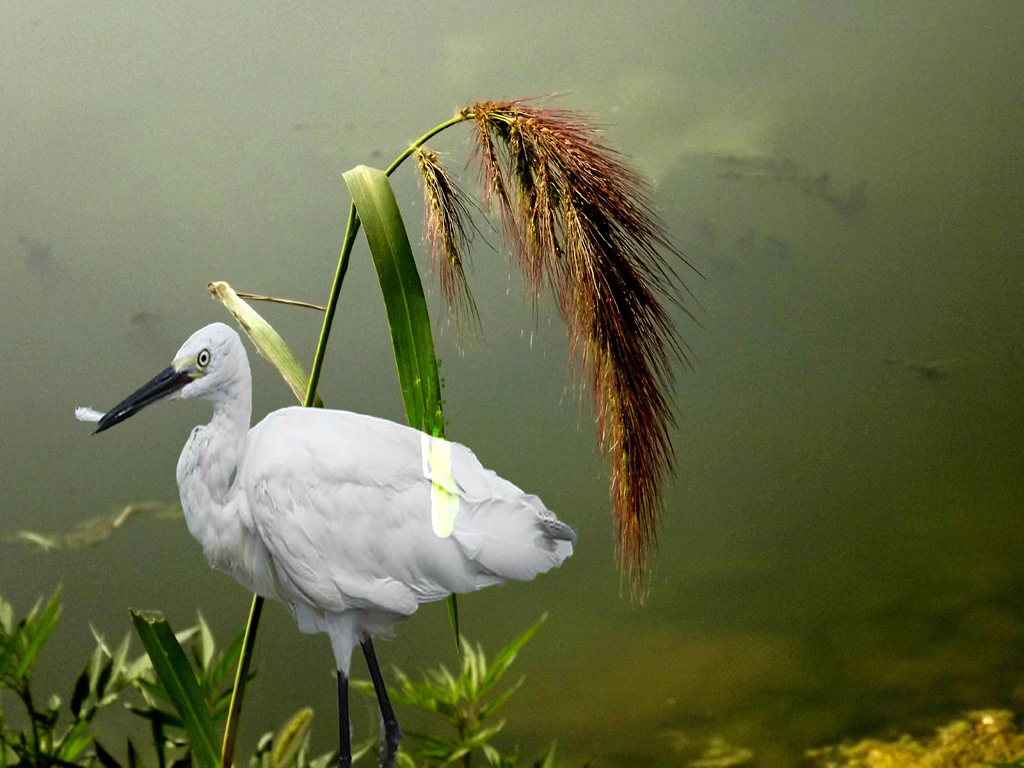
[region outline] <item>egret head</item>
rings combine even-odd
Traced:
[[[195,332],[177,352],[171,365],[120,403],[109,410],[99,421],[96,432],[101,432],[128,418],[152,403],[181,398],[197,398],[215,402],[236,399],[239,395],[239,385],[248,380],[248,362],[242,342],[235,331],[223,323],[213,323]]]

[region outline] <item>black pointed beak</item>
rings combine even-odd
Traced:
[[[121,402],[109,410],[99,421],[96,429],[93,434],[101,432],[125,420],[147,406],[171,395],[193,380],[192,376],[186,371],[182,372],[177,371],[173,366],[169,366],[140,388]]]

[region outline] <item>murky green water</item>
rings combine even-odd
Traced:
[[[568,765],[684,765],[711,737],[754,750],[757,766],[789,766],[808,747],[851,736],[924,728],[978,706],[1024,707],[1024,531],[1019,524],[1024,496],[1024,290],[1020,95],[1024,8],[1017,2],[877,4],[650,3],[639,6],[459,3],[303,7],[233,4],[152,7],[6,2],[0,10],[0,352],[2,356],[0,530],[59,530],[128,502],[176,498],[173,467],[189,429],[207,414],[200,403],[153,410],[96,439],[71,417],[76,403],[106,408],[162,367],[192,329],[225,316],[203,287],[220,278],[242,289],[324,301],[345,215],[340,173],[359,162],[384,165],[411,140],[471,100],[567,92],[558,105],[591,110],[615,143],[655,179],[663,218],[704,279],[690,278],[702,328],[679,318],[699,363],[679,375],[678,476],[667,497],[659,557],[646,606],[633,606],[619,595],[606,486],[587,409],[566,385],[564,337],[548,307],[535,325],[505,257],[478,242],[472,277],[486,337],[461,354],[449,329],[439,337],[452,435],[582,530],[577,556],[557,573],[462,600],[465,630],[494,649],[546,610],[550,621],[521,658],[528,682],[508,710],[508,738],[532,754],[557,737]],[[94,550],[50,555],[0,544],[0,593],[22,607],[63,581],[67,608],[40,686],[66,689],[92,643],[88,622],[113,636],[126,630],[128,606],[159,608],[183,626],[199,607],[224,639],[243,624],[249,598],[229,578],[210,572],[183,525],[139,518]],[[350,272],[321,389],[329,405],[402,419],[378,288],[363,251]],[[328,643],[297,633],[285,611],[274,605],[264,623],[244,737],[248,743],[305,703],[321,712],[320,743],[332,742],[334,698]],[[442,607],[429,606],[379,651],[384,661],[415,669],[454,656]],[[265,313],[308,361],[320,318],[300,310],[273,307]],[[290,393],[265,365],[255,364],[255,414],[288,404]],[[408,221],[420,218],[419,192],[409,175],[398,182]],[[461,165],[465,131],[435,142]]]

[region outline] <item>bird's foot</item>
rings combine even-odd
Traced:
[[[396,758],[397,753],[401,740],[401,731],[397,721],[392,720],[389,722],[385,721],[382,728],[379,753],[379,768],[393,768]]]

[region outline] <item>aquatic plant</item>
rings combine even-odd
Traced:
[[[32,687],[34,670],[57,625],[62,610],[59,590],[44,605],[40,602],[22,618],[15,620],[14,608],[0,597],[0,690],[10,690],[22,703],[28,728],[26,733],[9,727],[0,706],[0,768],[87,765],[97,761],[105,768],[121,768],[120,763],[101,745],[92,727],[99,711],[122,699],[124,693],[133,692],[132,700],[124,702],[130,711],[149,722],[158,767],[190,764],[194,747],[190,732],[177,708],[170,705],[176,696],[163,685],[168,678],[157,674],[152,653],[130,656],[130,634],[114,648],[95,632],[97,646],[76,681],[67,700],[66,719],[60,696],[52,696],[40,707]],[[174,638],[175,647],[189,651],[178,660],[187,668],[203,706],[214,722],[224,722],[232,690],[233,673],[241,651],[242,633],[223,651],[218,651],[211,631],[200,614],[197,625],[183,631]],[[125,746],[129,765],[134,766],[139,759],[139,751],[129,738]]]
[[[300,710],[276,732],[267,732],[259,739],[255,752],[249,762],[250,768],[332,768],[336,760],[336,752],[331,751],[312,758],[310,752],[310,743],[314,713],[312,709],[307,707]],[[373,742],[369,742],[352,751],[353,763],[369,753]]]
[[[426,142],[435,135],[463,121],[472,124],[486,208],[497,207],[504,234],[535,300],[549,288],[569,334],[572,358],[579,364],[594,401],[601,443],[611,458],[611,490],[622,567],[632,587],[640,588],[656,538],[662,486],[674,463],[670,436],[673,358],[689,362],[685,345],[678,338],[667,307],[681,304],[682,285],[672,262],[686,263],[673,247],[653,211],[649,185],[576,111],[541,108],[526,100],[480,102],[466,107],[416,141],[377,178],[363,166],[345,174],[354,198],[362,194],[364,210],[354,201],[307,391],[315,391],[337,302],[357,233],[367,214],[375,220],[380,232],[368,236],[389,315],[400,377],[407,357],[429,358],[419,366],[427,375],[423,388],[433,388],[433,349],[426,309],[419,310],[421,287],[400,215],[386,203],[391,191],[386,179],[413,155],[423,183],[425,231],[444,302],[457,321],[480,322],[465,273],[470,243],[470,200]],[[411,321],[415,334],[428,336],[419,351],[397,334]],[[404,298],[406,312],[392,311],[391,304],[411,285],[413,294]],[[249,298],[311,304],[240,293]],[[388,283],[389,270],[403,279]],[[401,381],[404,396],[413,384]],[[374,244],[375,238],[400,242]]]
[[[503,228],[517,255],[527,284],[536,297],[546,286],[551,290],[569,335],[572,357],[584,370],[594,402],[601,445],[611,456],[612,499],[622,565],[633,587],[640,583],[656,538],[661,486],[674,461],[670,436],[673,355],[685,359],[685,347],[679,343],[665,304],[677,301],[677,275],[662,253],[675,253],[652,211],[648,183],[621,158],[577,112],[539,108],[525,101],[475,103],[459,113],[475,123],[477,151],[488,204],[498,204]]]
[[[572,356],[592,393],[601,445],[611,458],[611,490],[622,571],[634,594],[639,592],[656,537],[662,485],[673,464],[671,425],[672,358],[686,359],[686,347],[677,340],[666,303],[682,306],[679,279],[664,254],[678,257],[654,215],[647,184],[577,112],[543,108],[523,100],[481,102],[467,106],[411,144],[385,171],[360,166],[343,174],[351,199],[346,230],[308,383],[299,364],[280,336],[225,283],[209,284],[262,352],[279,369],[305,407],[320,405],[318,383],[340,293],[358,231],[364,229],[385,304],[408,425],[435,437],[445,438],[443,402],[429,314],[410,241],[388,177],[413,155],[424,184],[426,232],[445,302],[457,318],[478,320],[464,271],[469,246],[467,199],[426,142],[442,131],[465,121],[473,126],[487,205],[497,203],[504,233],[535,298],[549,286],[568,331]],[[263,598],[254,596],[241,652],[219,762],[230,768]],[[179,657],[170,628],[159,629],[133,617],[150,653]],[[211,725],[202,716],[185,726],[196,728],[192,738],[205,745],[210,739]],[[452,595],[446,600],[456,643],[459,637],[457,602]],[[215,768],[215,758],[205,748],[195,753],[201,768]],[[171,678],[183,670],[169,663],[163,667]]]
[[[939,728],[930,739],[920,741],[908,735],[889,741],[874,739],[809,751],[808,755],[822,768],[950,768],[991,766],[995,768],[1018,768],[1024,765],[1024,734],[1015,726],[1013,713],[1002,710],[978,710]]]
[[[443,665],[427,671],[418,680],[411,678],[399,669],[393,669],[399,691],[391,693],[394,702],[419,709],[438,718],[447,726],[448,732],[441,735],[405,730],[418,745],[414,753],[399,750],[399,765],[439,766],[459,762],[465,768],[471,768],[474,754],[482,754],[491,766],[516,766],[518,757],[513,753],[502,754],[491,742],[504,728],[505,720],[495,720],[494,713],[508,701],[524,682],[524,677],[499,693],[493,692],[523,647],[536,633],[545,620],[546,615],[498,652],[489,664],[482,646],[462,641],[462,663],[458,674],[454,674]],[[554,764],[555,743],[534,764],[548,768]],[[353,682],[353,687],[371,697],[375,696],[372,682],[363,680]]]
[[[182,515],[180,504],[155,501],[147,501],[128,504],[106,514],[79,522],[69,531],[49,534],[22,529],[8,533],[0,533],[0,543],[17,543],[47,552],[81,549],[94,546],[108,539],[131,519],[141,514],[167,519],[180,519]]]
[[[232,672],[241,654],[242,633],[221,650],[201,614],[196,625],[173,635],[162,617],[133,615],[147,653],[132,655],[129,633],[113,648],[94,631],[97,645],[72,688],[65,711],[61,697],[51,696],[41,706],[33,689],[33,673],[60,619],[61,601],[59,590],[45,604],[41,602],[18,620],[12,606],[0,597],[0,692],[11,691],[20,701],[25,712],[26,729],[13,728],[6,719],[0,695],[0,768],[78,768],[135,768],[154,759],[158,768],[181,768],[210,759],[219,763],[213,731],[225,722],[232,689]],[[491,716],[522,685],[522,679],[500,693],[493,693],[519,652],[541,626],[543,618],[487,662],[482,647],[466,643],[460,674],[433,669],[416,682],[396,670],[400,688],[394,700],[436,714],[453,727],[457,735],[411,734],[422,746],[415,754],[401,753],[400,764],[408,767],[438,765],[442,753],[469,766],[472,752],[482,752],[492,766],[516,766],[515,753],[501,753],[489,743],[505,723]],[[304,707],[276,731],[262,735],[249,762],[250,768],[331,768],[337,756],[333,751],[314,756],[309,748],[314,710]],[[102,744],[94,726],[98,712],[118,702],[150,725],[152,759],[130,737],[124,741],[124,762]],[[352,752],[356,760],[373,752],[372,738]],[[553,768],[554,744],[534,765]],[[372,683],[356,681],[355,686],[372,691]],[[207,730],[206,744],[196,733]]]

